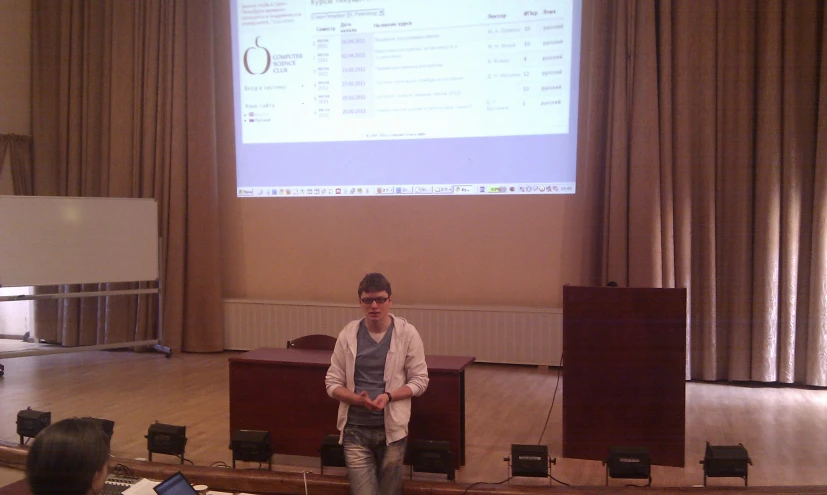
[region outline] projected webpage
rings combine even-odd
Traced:
[[[575,40],[575,2],[568,0],[454,0],[289,0],[275,1],[237,0],[234,5],[236,129],[239,196],[360,195],[393,194],[524,194],[574,192],[574,164],[576,108]],[[527,158],[523,155],[533,151],[546,156]]]

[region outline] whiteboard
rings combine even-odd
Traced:
[[[157,280],[159,276],[158,249],[158,214],[156,201],[151,199],[48,197],[40,196],[0,196],[0,286],[23,286],[142,281]]]

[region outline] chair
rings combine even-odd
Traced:
[[[315,350],[334,350],[337,339],[333,336],[318,334],[313,334],[311,335],[306,335],[287,342],[287,348]]]

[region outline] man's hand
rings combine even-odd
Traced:
[[[378,410],[373,400],[372,401],[366,391],[362,391],[361,393],[357,395],[357,400],[359,401],[355,404],[361,406],[371,411],[376,411]]]
[[[389,401],[389,396],[385,393],[381,393],[373,400],[373,404],[376,408],[375,411],[379,411],[383,410],[386,405],[387,405]]]
[[[361,406],[369,409],[372,402],[368,395],[366,391],[362,391],[361,393],[357,395],[357,401],[354,405]]]
[[[376,397],[376,399],[371,400],[366,392],[362,391],[358,396],[359,400],[358,404],[366,408],[371,411],[375,412],[382,411],[387,403],[389,402],[387,395],[383,393]]]

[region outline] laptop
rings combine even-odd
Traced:
[[[154,487],[154,491],[159,495],[198,495],[198,494],[184,475],[180,471],[160,483]]]

